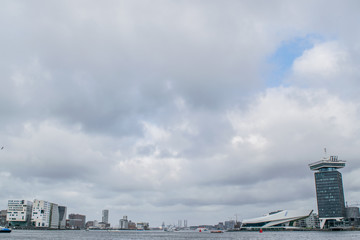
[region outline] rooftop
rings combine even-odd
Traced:
[[[345,167],[345,165],[346,161],[340,160],[339,161],[337,156],[330,156],[329,158],[325,158],[322,160],[309,164],[310,170],[316,171],[317,170],[324,168],[335,168],[337,169]]]

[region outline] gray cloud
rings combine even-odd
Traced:
[[[70,211],[88,214],[88,219],[100,218],[100,209],[109,208],[114,225],[123,214],[137,220],[150,221],[152,226],[186,217],[191,224],[207,223],[213,224],[237,213],[243,218],[252,217],[279,208],[316,208],[312,173],[307,169],[307,164],[321,158],[323,146],[347,161],[349,165],[343,171],[346,199],[356,201],[360,196],[355,183],[359,166],[356,150],[359,144],[359,100],[358,96],[359,32],[354,24],[359,21],[357,1],[336,2],[230,1],[221,4],[216,1],[109,1],[99,4],[95,1],[63,1],[50,4],[45,1],[5,1],[0,12],[1,47],[0,66],[0,144],[6,147],[0,153],[2,183],[1,206],[5,209],[8,198],[40,198],[69,206]],[[272,71],[273,64],[269,60],[285,41],[308,36],[317,36],[313,46],[294,59],[288,59],[290,68],[278,85],[268,88],[265,75]]]

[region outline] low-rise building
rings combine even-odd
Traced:
[[[138,223],[137,224],[137,229],[140,230],[149,230],[149,223],[147,222],[140,222]]]
[[[23,200],[8,200],[8,206],[6,219],[8,222],[10,227],[11,226],[22,227],[26,227],[30,225],[32,209],[32,205],[33,205],[31,201]]]
[[[71,229],[85,229],[86,217],[85,215],[77,214],[69,214],[69,218],[68,227]]]

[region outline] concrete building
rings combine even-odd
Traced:
[[[33,204],[31,201],[23,200],[8,200],[8,206],[6,219],[9,223],[9,226],[24,227],[26,227],[30,225],[31,221],[32,208]]]
[[[59,216],[59,224],[58,228],[61,229],[65,229],[66,227],[66,221],[67,211],[67,207],[65,206],[58,206]]]
[[[69,214],[68,228],[73,229],[85,229],[86,217],[85,215],[77,214]]]
[[[39,200],[35,199],[33,205],[31,220],[33,226],[36,227],[45,228],[49,228],[50,226],[50,221],[52,210],[52,203],[48,202],[49,201]]]
[[[103,210],[102,211],[102,222],[108,224],[109,222],[109,210],[105,210],[107,209]]]
[[[359,207],[355,207],[356,206],[352,207],[346,207],[346,219],[347,225],[354,227],[356,227],[360,226],[360,216]]]
[[[342,177],[341,173],[336,170],[345,167],[345,161],[339,160],[337,156],[330,156],[329,158],[325,157],[320,161],[310,164],[309,163],[310,170],[315,171],[315,180],[317,200],[318,210],[318,214],[320,221],[320,227],[321,229],[325,228],[336,227],[341,221],[341,225],[346,215],[345,204]]]
[[[51,208],[50,213],[51,211],[50,219],[49,228],[52,229],[59,229],[59,206],[57,204],[51,203]]]
[[[129,224],[127,216],[123,216],[123,219],[120,219],[119,222],[119,228],[122,229],[129,229]]]
[[[8,225],[7,216],[7,210],[1,210],[0,213],[0,226],[6,226]]]

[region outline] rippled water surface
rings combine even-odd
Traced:
[[[299,239],[312,239],[321,240],[336,239],[340,240],[355,239],[360,239],[360,231],[328,232],[319,232],[315,231],[303,232],[286,232],[282,231],[278,232],[265,232],[261,233],[257,232],[233,232],[217,233],[179,232],[171,232],[149,231],[121,231],[117,232],[105,231],[38,231],[34,230],[30,231],[26,230],[15,230],[10,233],[0,233],[0,240],[5,239],[45,239],[49,240],[68,239],[88,239],[92,240],[107,239],[157,239],[162,240],[173,239],[177,240],[188,239],[230,239],[228,240],[237,239],[256,239],[279,240],[288,239],[292,240]]]

